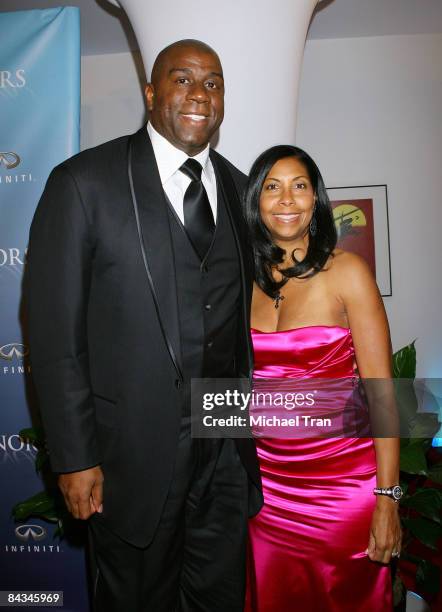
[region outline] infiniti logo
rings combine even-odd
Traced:
[[[28,355],[29,351],[28,347],[22,344],[18,343],[11,343],[0,347],[0,358],[11,361],[15,358],[16,360],[22,359]]]
[[[17,538],[23,541],[27,541],[31,538],[35,541],[41,540],[45,538],[47,533],[46,530],[42,526],[33,524],[19,525],[15,530],[15,534]]]
[[[0,152],[0,166],[4,166],[8,170],[12,169],[16,167],[21,163],[21,159],[16,153],[12,152]]]

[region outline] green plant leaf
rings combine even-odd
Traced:
[[[64,536],[64,523],[62,519],[60,518],[58,518],[58,523],[57,528],[54,533],[54,538],[58,536],[61,540]]]
[[[418,517],[416,518],[402,518],[402,521],[406,528],[420,541],[425,545],[434,550],[437,550],[437,543],[439,538],[442,537],[442,526],[435,523],[425,518]]]
[[[400,485],[403,491],[403,495],[405,496],[407,494],[408,490],[409,487],[408,482],[401,480],[400,483]]]
[[[415,427],[418,416],[418,404],[412,380],[398,379],[396,380],[395,397],[399,420],[400,428],[400,437],[403,438],[407,437],[408,438],[425,437],[426,434],[418,435],[418,430],[412,428]]]
[[[438,484],[442,485],[442,463],[431,468],[428,474],[428,478],[435,483]]]
[[[412,563],[417,566],[422,559],[414,554],[410,554],[403,546],[400,557],[400,561],[408,561]]]
[[[432,488],[421,488],[414,493],[413,495],[403,498],[401,502],[401,506],[415,510],[427,518],[439,523],[442,521],[442,491]]]
[[[416,374],[416,360],[415,339],[413,342],[393,354],[393,374],[394,378],[405,378],[414,379]]]
[[[55,509],[56,508],[43,512],[36,512],[32,513],[32,516],[41,518],[49,522],[56,523],[58,523],[59,519],[58,513]]]
[[[432,438],[427,438],[423,437],[417,438],[401,438],[400,443],[401,449],[410,446],[421,446],[425,452],[431,447]]]
[[[49,494],[45,491],[43,491],[15,505],[12,510],[13,517],[17,520],[25,520],[31,516],[41,516],[46,513],[50,515],[55,512],[55,499],[54,495]]]
[[[425,440],[421,439],[410,440],[408,445],[401,448],[400,455],[400,469],[402,472],[410,474],[427,475],[428,471],[428,467],[425,452],[426,445]]]
[[[36,445],[40,445],[40,446],[44,445],[45,439],[44,433],[42,429],[37,427],[33,427],[29,428],[25,428],[19,431],[19,436],[24,440],[28,440]]]
[[[48,453],[43,449],[39,449],[35,458],[35,468],[37,472],[40,472],[47,463],[49,459]]]
[[[409,429],[408,434],[411,438],[418,439],[423,438],[432,439],[439,429],[440,425],[437,414],[433,413],[416,413],[409,423]]]
[[[417,566],[416,579],[416,583],[418,587],[427,593],[435,594],[439,592],[440,582],[440,568],[434,564],[427,560],[421,559]]]

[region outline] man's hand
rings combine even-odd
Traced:
[[[66,505],[69,511],[75,518],[86,520],[96,512],[102,513],[103,485],[103,474],[99,465],[82,471],[59,475],[58,482],[60,488],[63,494]]]

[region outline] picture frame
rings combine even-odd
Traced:
[[[366,260],[372,270],[381,294],[384,298],[392,296],[391,261],[389,231],[388,194],[386,184],[374,185],[337,187],[327,188],[327,192],[332,205],[335,222],[338,233],[338,240],[337,247],[359,254]]]

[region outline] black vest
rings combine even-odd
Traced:
[[[170,204],[168,208],[175,267],[182,360],[185,381],[189,382],[192,377],[235,377],[235,363],[236,339],[240,299],[240,269],[237,249],[228,213],[221,190],[218,188],[217,203],[217,221],[212,244],[202,263],[187,237],[184,227]]]

